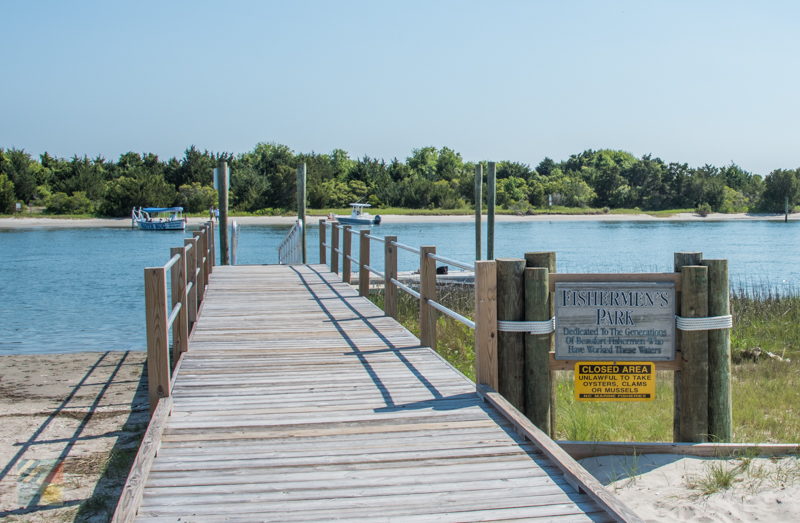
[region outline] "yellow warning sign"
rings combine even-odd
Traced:
[[[655,364],[651,362],[576,362],[574,375],[575,400],[580,401],[650,401],[655,399],[656,389],[656,381]]]

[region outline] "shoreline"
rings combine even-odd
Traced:
[[[556,214],[514,215],[500,214],[495,216],[496,222],[552,222],[575,221],[620,222],[682,222],[691,221],[695,222],[746,221],[784,221],[783,213],[763,214],[737,213],[733,214],[711,213],[706,218],[693,213],[679,213],[666,217],[658,217],[643,213],[637,214]],[[94,218],[80,219],[24,216],[16,217],[0,218],[0,230],[29,229],[107,228],[131,228],[130,218]],[[474,215],[383,215],[384,223],[461,223],[474,222]],[[229,220],[235,219],[240,225],[291,225],[297,218],[290,216],[230,216]],[[310,215],[306,217],[306,225],[316,225],[325,215]],[[207,221],[207,218],[189,217],[188,227],[195,227]],[[800,221],[800,214],[789,214],[789,221]],[[485,213],[481,221],[486,221]]]

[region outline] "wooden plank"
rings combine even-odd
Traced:
[[[148,391],[151,416],[154,412],[159,399],[170,396],[170,365],[168,341],[168,320],[166,286],[166,273],[163,267],[144,269],[146,313],[147,362],[148,374]]]
[[[551,292],[555,292],[555,284],[559,282],[661,282],[674,283],[676,287],[676,292],[680,291],[681,285],[680,275],[675,273],[590,273],[584,274],[574,273],[570,274],[566,273],[552,273],[550,276],[550,288]]]
[[[438,311],[429,305],[428,300],[436,300],[436,261],[428,256],[428,254],[435,254],[437,249],[433,246],[422,246],[420,249],[420,298],[419,302],[420,306],[419,312],[420,336],[420,340],[423,345],[436,349],[436,322]]]
[[[682,363],[680,436],[677,441],[688,442],[708,442],[708,399],[709,395],[708,382],[708,340],[707,331],[683,331],[680,335]],[[681,293],[681,317],[708,317],[708,268],[703,266],[683,266],[681,272],[683,289]]]
[[[503,519],[504,515],[576,520],[603,520],[602,512],[592,499],[576,491],[557,465],[519,435],[516,426],[476,396],[474,384],[367,301],[323,269],[312,266],[274,267],[219,267],[212,275],[189,352],[179,361],[173,391],[173,413],[162,433],[160,451],[150,467],[138,519],[174,519],[192,515],[199,519],[285,520],[368,519],[375,516],[432,521],[459,520],[458,514],[482,514],[481,519]]]

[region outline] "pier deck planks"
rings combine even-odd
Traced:
[[[351,521],[454,521],[536,519],[575,521],[606,521],[611,518],[594,501],[569,485],[558,468],[514,430],[514,426],[477,395],[474,386],[414,336],[322,266],[220,266],[213,271],[202,312],[173,388],[173,410],[162,433],[160,449],[147,477],[136,521],[306,521],[340,519]]]

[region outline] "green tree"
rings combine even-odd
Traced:
[[[765,186],[761,205],[762,209],[772,212],[783,212],[786,198],[787,198],[790,208],[797,204],[800,197],[800,181],[796,170],[777,169],[768,174],[764,181]]]
[[[14,184],[5,173],[0,173],[0,213],[10,213],[14,211],[16,201],[15,197]]]
[[[176,205],[181,206],[188,212],[193,212],[193,213],[206,211],[216,204],[218,200],[217,192],[211,187],[202,185],[197,182],[192,182],[191,184],[183,185],[178,189],[176,200]]]

